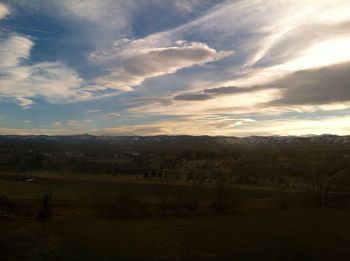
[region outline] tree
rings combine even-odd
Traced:
[[[305,176],[305,182],[304,187],[306,194],[307,199],[319,206],[327,206],[330,204],[332,197],[336,196],[340,192],[343,179],[349,174],[350,170],[350,165],[343,166],[345,165],[338,166],[333,160],[332,164],[329,164],[329,160],[321,159],[320,158],[320,162],[310,164],[308,173]]]
[[[51,192],[47,192],[49,193],[45,193],[42,199],[39,204],[39,207],[37,215],[38,221],[46,223],[44,222],[46,222],[50,220],[52,216],[52,199]]]
[[[214,169],[213,171],[215,175],[216,179],[217,196],[213,203],[213,207],[218,211],[223,211],[227,210],[228,204],[228,197],[230,186],[230,182],[229,175],[230,171],[226,168],[220,164],[216,164]]]
[[[42,199],[39,203],[39,207],[37,215],[37,218],[39,222],[42,222],[43,226],[43,232],[45,235],[46,231],[46,223],[51,220],[52,216],[52,199],[51,192],[47,192],[49,193],[45,193]]]
[[[175,158],[163,157],[159,156],[159,157],[153,160],[153,167],[156,171],[157,174],[161,181],[161,183],[159,186],[159,195],[161,199],[161,207],[163,211],[164,214],[167,214],[167,210],[169,206],[170,193],[169,188],[170,190],[169,179],[169,172],[175,167],[178,162],[179,161]]]

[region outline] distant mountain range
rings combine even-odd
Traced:
[[[0,135],[0,140],[36,141],[69,142],[96,142],[100,141],[118,144],[129,145],[159,143],[169,143],[173,144],[178,143],[196,143],[212,145],[218,144],[223,145],[263,145],[306,144],[343,145],[350,146],[350,135],[345,136],[331,135],[327,134],[323,135],[291,136],[253,136],[238,138],[239,137],[216,136],[192,136],[188,135],[170,136],[165,135],[153,136],[96,136],[85,134],[80,135],[62,136],[30,135]]]

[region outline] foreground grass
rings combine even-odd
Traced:
[[[46,232],[38,222],[18,221],[0,222],[1,235],[0,240],[0,253],[3,260],[110,260],[133,259],[170,259],[174,260],[219,259],[254,260],[349,260],[350,256],[348,248],[350,241],[349,211],[332,209],[298,209],[264,213],[255,213],[255,215],[190,217],[158,217],[136,220],[128,220],[120,221],[90,217],[84,218],[58,218],[47,224]]]
[[[350,260],[350,252],[347,248],[350,244],[350,210],[326,208],[264,209],[241,211],[234,214],[196,213],[187,216],[159,214],[132,220],[116,220],[99,217],[93,210],[91,202],[102,197],[107,197],[116,191],[133,191],[141,197],[146,197],[158,190],[157,184],[112,177],[86,177],[67,178],[44,175],[35,183],[31,183],[11,180],[7,177],[2,179],[0,174],[0,194],[26,204],[35,204],[37,198],[50,189],[53,193],[56,216],[44,226],[32,217],[21,216],[5,217],[0,218],[0,260],[128,260],[132,259],[145,260],[153,259],[158,260],[196,260],[200,259],[263,260]],[[235,188],[232,195],[239,200],[261,200],[266,201],[279,195],[278,191],[254,188]],[[213,188],[203,188],[202,194],[203,198],[213,196]]]

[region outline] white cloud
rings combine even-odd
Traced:
[[[203,1],[204,0],[178,0],[174,2],[174,4],[175,8],[181,13],[185,14],[194,13],[198,7],[200,7]]]
[[[119,135],[159,135],[163,134],[176,135],[188,134],[193,135],[201,135],[205,134],[210,135],[243,136],[258,135],[298,135],[331,133],[342,135],[347,135],[350,130],[349,124],[350,116],[328,117],[313,119],[289,119],[267,120],[258,121],[250,119],[230,118],[223,121],[219,118],[213,117],[205,118],[204,117],[186,117],[179,120],[170,121],[170,120],[147,124],[132,125],[119,127],[109,128],[104,129],[104,133]]]
[[[169,115],[201,115],[207,113],[218,113],[222,112],[229,113],[243,113],[246,111],[256,111],[258,114],[258,106],[262,103],[266,103],[280,97],[280,90],[272,89],[267,90],[263,90],[250,93],[233,94],[222,96],[216,96],[211,99],[192,101],[180,100],[168,105],[164,106],[165,104],[153,103],[130,109],[131,112],[135,113],[146,114]]]
[[[53,127],[58,127],[62,126],[62,122],[55,122],[53,123],[52,124]]]
[[[1,128],[0,126],[0,135],[76,135],[80,134],[85,133],[88,131],[80,128],[70,129],[66,127],[62,128],[52,128],[46,127],[48,128],[41,127],[32,129],[26,128]]]
[[[92,109],[87,111],[84,113],[88,113],[88,114],[92,113],[96,113],[102,111],[98,109]]]
[[[21,64],[21,62],[27,60],[30,56],[30,52],[34,44],[33,43],[29,38],[24,37],[16,35],[13,35],[8,38],[4,40],[0,40],[0,69],[4,69],[8,68],[15,67]]]
[[[104,118],[107,119],[111,119],[120,117],[121,115],[117,113],[108,113],[104,115]]]
[[[58,62],[43,62],[27,65],[24,62],[29,59],[31,50],[34,44],[32,40],[26,37],[17,35],[10,35],[7,39],[0,42],[0,96],[14,98],[22,107],[28,107],[33,104],[32,97],[42,97],[51,102],[65,102],[84,99],[90,97],[89,93],[85,91],[81,91],[80,87],[84,81],[73,70]]]
[[[349,61],[349,32],[350,17],[349,12],[343,11],[350,9],[350,2],[343,0],[330,1],[324,0],[311,0],[306,2],[301,0],[287,0],[282,2],[273,0],[261,1],[248,1],[226,2],[202,17],[176,29],[154,35],[150,38],[162,41],[177,38],[192,32],[203,37],[208,35],[209,41],[213,40],[226,47],[234,42],[236,54],[243,62],[236,64],[232,68],[232,80],[225,81],[213,80],[211,88],[222,86],[233,86],[246,87],[259,85],[270,84],[296,71]],[[265,102],[271,98],[277,99],[282,94],[276,89],[274,93],[262,91],[259,95],[247,94],[243,100],[239,95],[233,95],[226,99],[205,100],[206,96],[200,97],[205,101],[193,101],[189,102],[177,101],[168,106],[162,106],[158,104],[152,104],[131,110],[143,113],[160,113],[166,115],[185,115],[189,113],[199,114],[210,111],[215,112],[222,112],[233,111],[237,113],[256,112],[257,114],[267,110],[287,111],[308,110],[333,110],[335,106],[346,106],[346,104],[335,104],[331,106],[293,106],[281,108],[260,108],[257,104]],[[190,87],[193,91],[203,86],[199,79],[198,84],[192,83]],[[328,88],[331,94],[333,90],[331,85],[322,89]],[[303,97],[303,90],[299,89],[299,94]],[[322,97],[322,92],[314,94]],[[255,104],[251,104],[250,100],[256,100]],[[314,89],[317,93],[317,85]],[[258,63],[260,65],[252,67]]]
[[[10,12],[9,8],[5,5],[1,3],[0,4],[0,20],[3,19],[10,14]]]
[[[80,28],[79,32],[85,40],[93,44],[97,49],[106,45],[116,37],[121,34],[132,33],[132,29],[131,25],[132,17],[138,7],[135,1],[115,0],[90,0],[86,1],[76,0],[63,0],[61,1],[56,1],[60,11],[61,18],[71,22],[72,20],[78,23]]]
[[[51,124],[51,127],[55,128],[53,129],[61,128],[72,129],[72,128],[74,129],[78,127],[81,127],[82,125],[81,121],[73,120],[66,120],[68,121],[60,122],[55,122]]]
[[[135,21],[139,16],[150,15],[159,12],[160,9],[172,16],[191,15],[199,13],[199,9],[202,11],[216,4],[211,0],[149,0],[145,1],[135,0],[91,0],[87,1],[75,0],[62,0],[55,3],[56,8],[61,11],[57,12],[62,18],[71,21],[72,19],[82,21],[80,33],[87,37],[89,41],[93,42],[97,48],[108,46],[111,43],[108,41],[124,36],[133,36],[135,28],[133,26]]]
[[[248,127],[243,127],[239,126],[237,129],[232,132],[235,135],[243,136],[256,135],[303,135],[312,134],[319,135],[327,133],[331,134],[346,135],[348,134],[350,130],[348,122],[349,122],[350,118],[349,116],[331,116],[333,117],[328,117],[312,119],[289,119],[269,120],[258,122],[252,124]]]
[[[91,0],[87,1],[75,0],[63,0],[60,4],[64,9],[72,14],[78,18],[96,23],[98,25],[103,26],[104,30],[111,29],[123,29],[129,26],[128,22],[130,18],[129,16],[132,11],[132,9],[136,7],[133,1],[113,0]]]
[[[278,69],[290,70],[291,71],[308,69],[321,67],[329,65],[342,63],[350,60],[350,53],[349,49],[350,41],[350,29],[347,37],[339,37],[322,41],[314,44],[301,53],[299,56],[283,64],[277,66]]]
[[[65,124],[66,125],[70,127],[76,127],[81,125],[81,122],[76,120],[68,120],[70,121],[66,121]]]
[[[214,43],[225,48],[234,48],[237,54],[243,62],[237,66],[233,71],[245,70],[259,62],[267,63],[271,66],[280,64],[281,59],[287,61],[293,58],[305,58],[297,56],[306,56],[307,63],[317,56],[316,64],[322,56],[322,64],[330,64],[329,60],[346,59],[341,57],[341,51],[336,51],[335,55],[331,50],[337,50],[339,46],[345,51],[346,42],[332,41],[336,38],[350,36],[349,27],[350,17],[349,12],[350,4],[349,0],[311,0],[307,1],[299,0],[287,0],[283,1],[269,0],[264,1],[256,0],[249,1],[226,1],[222,4],[217,6],[205,15],[191,22],[174,29],[147,37],[159,41],[169,41],[181,38],[185,35],[194,34],[208,40],[208,44]],[[307,49],[313,52],[313,57],[307,56]],[[322,46],[315,46],[323,41],[327,42]],[[326,48],[328,53],[323,52]]]
[[[96,84],[86,85],[75,71],[59,62],[28,64],[34,39],[17,35],[10,35],[5,39],[0,40],[0,96],[10,97],[24,107],[28,107],[33,104],[32,97],[39,97],[57,103],[81,100],[100,91],[108,96],[112,93],[105,88],[128,91],[136,89],[135,96],[143,98],[142,107],[131,103],[129,112],[137,112],[141,115],[153,115],[174,116],[193,115],[195,117],[147,125],[129,126],[116,128],[117,134],[132,131],[139,134],[162,133],[202,134],[204,129],[210,134],[226,134],[303,133],[303,128],[308,132],[319,129],[326,132],[333,122],[343,133],[345,129],[344,119],[323,119],[323,124],[317,125],[316,120],[274,121],[253,122],[244,118],[247,113],[269,117],[274,113],[290,112],[301,113],[308,111],[330,111],[340,108],[347,108],[349,104],[343,103],[329,104],[329,100],[316,106],[306,106],[299,104],[284,104],[278,107],[273,104],[266,104],[284,95],[281,90],[273,89],[251,93],[220,96],[210,100],[194,101],[173,100],[174,94],[189,93],[215,87],[228,86],[249,87],[273,82],[277,79],[299,70],[349,61],[350,30],[349,0],[287,0],[281,1],[273,0],[225,1],[197,17],[201,5],[210,1],[200,0],[150,0],[146,1],[130,0],[94,0],[88,1],[72,0],[44,1],[37,9],[47,6],[51,7],[50,15],[57,15],[56,19],[67,25],[79,25],[78,39],[89,42],[84,44],[96,48],[89,62],[105,73],[104,77],[97,77]],[[172,8],[182,14],[192,14],[198,18],[188,23],[167,31],[153,34],[138,40],[122,39],[135,37],[132,30],[136,13],[141,12],[145,19],[154,6]],[[224,112],[235,114],[239,118],[232,120],[215,117],[203,119],[200,115]],[[232,53],[218,50],[235,50],[237,59],[227,60],[221,63],[206,64],[232,55]],[[9,14],[8,8],[0,4],[0,19]],[[63,121],[60,126],[76,128],[77,123]],[[163,79],[153,79],[139,88],[134,88],[148,79],[166,75]],[[164,86],[165,92],[154,91],[153,83]],[[185,70],[176,74],[180,70],[198,65],[202,66],[201,70]],[[317,96],[327,92],[327,86],[321,89],[317,84]],[[306,98],[304,87],[299,87],[297,93]],[[203,43],[178,41],[180,39],[194,39]],[[21,1],[26,5],[36,6],[35,1]],[[116,118],[118,114],[111,113],[107,118]],[[114,47],[105,49],[114,39]],[[145,94],[154,98],[146,102]],[[343,98],[347,95],[338,92]],[[96,109],[86,113],[98,112]]]
[[[238,57],[237,62],[231,69],[232,80],[227,81],[213,80],[210,87],[233,85],[242,87],[268,83],[291,72],[301,69],[301,66],[294,66],[292,70],[283,63],[297,57],[299,62],[315,61],[315,56],[322,57],[322,63],[327,64],[348,59],[346,45],[348,41],[333,41],[335,37],[342,36],[345,40],[350,33],[347,26],[339,27],[339,23],[350,21],[350,14],[344,11],[350,7],[349,1],[343,0],[336,0],[332,2],[325,0],[312,0],[308,1],[296,0],[277,1],[273,0],[262,1],[258,0],[250,1],[226,1],[214,7],[204,15],[188,23],[167,31],[153,34],[141,39],[136,40],[122,39],[114,42],[114,48],[92,53],[91,59],[102,66],[106,66],[112,73],[97,80],[99,84],[124,91],[133,90],[133,87],[142,84],[146,79],[173,73],[183,68],[212,61],[212,56],[204,57],[202,61],[182,60],[185,55],[184,47],[193,48],[192,44],[178,39],[188,39],[189,35],[194,35],[201,39],[206,39],[207,44],[196,43],[209,52],[214,56],[221,53],[225,57],[229,56],[229,52],[219,52],[208,46],[213,46],[217,49],[234,49]],[[188,1],[184,0],[176,2],[180,10],[195,7],[198,1]],[[335,53],[330,50],[340,45],[346,56],[340,50]],[[316,47],[321,40],[329,41],[326,46]],[[198,84],[187,84],[189,89],[198,88]],[[259,62],[266,62],[261,67],[250,67]],[[212,105],[214,109],[221,106],[220,101]],[[178,49],[179,53],[174,54],[172,49]],[[306,68],[316,67],[315,62]],[[195,107],[199,104],[192,103],[188,106]],[[171,53],[175,55],[165,56],[163,53]],[[191,81],[191,77],[187,75],[186,80]],[[169,92],[179,92],[175,88]],[[314,50],[311,53],[304,50]],[[267,99],[261,97],[262,102]],[[185,107],[179,111],[186,111]],[[229,72],[229,67],[224,69]],[[153,113],[159,108],[154,108]]]
[[[34,102],[32,100],[25,98],[21,97],[17,97],[16,100],[20,106],[24,107],[22,108],[27,108],[31,106]]]
[[[112,73],[96,80],[97,84],[111,88],[122,90],[132,90],[134,86],[140,85],[146,79],[173,73],[181,69],[190,67],[222,59],[232,55],[233,51],[217,51],[202,43],[195,42],[177,41],[174,46],[159,48],[150,48],[146,40],[143,48],[139,48],[142,46],[142,42],[138,39],[136,46],[139,47],[135,50],[134,42],[129,43],[130,47],[123,50],[119,55],[124,57],[121,66],[111,69]]]
[[[256,121],[249,119],[245,119],[228,116],[212,115],[202,115],[200,116],[186,116],[182,117],[177,120],[167,120],[146,124],[140,124],[107,128],[103,132],[116,135],[160,135],[164,134],[175,135],[181,135],[185,134],[194,135],[201,135],[205,134],[212,135],[229,135],[232,131],[233,126],[240,126],[251,123]]]

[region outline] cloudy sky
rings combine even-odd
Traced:
[[[77,134],[86,133],[100,135],[176,135],[180,134],[245,136],[262,135],[350,134],[350,0],[124,0],[0,0],[0,134]]]

